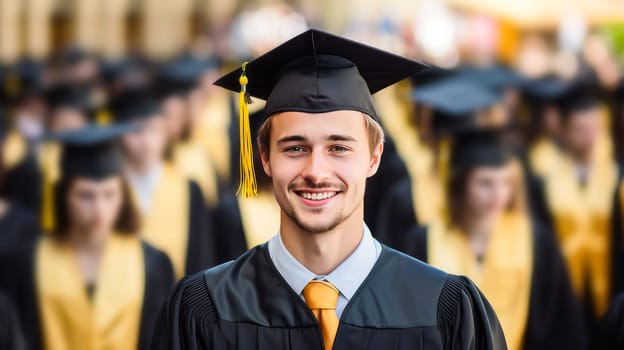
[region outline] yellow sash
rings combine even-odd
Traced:
[[[556,163],[558,158],[562,157],[562,153],[558,146],[551,139],[544,138],[537,141],[531,148],[529,154],[529,162],[534,173],[539,176],[543,176],[552,165]]]
[[[417,128],[413,120],[414,113],[411,104],[403,102],[402,97],[409,94],[410,85],[407,81],[381,91],[375,95],[375,101],[384,123],[384,128],[394,141],[398,153],[404,162],[411,177],[412,199],[414,203],[415,215],[421,223],[428,223],[438,218],[442,209],[444,200],[442,184],[437,171],[434,152],[428,147],[420,142]]]
[[[218,205],[218,196],[217,175],[214,166],[211,161],[207,152],[198,144],[192,141],[180,142],[175,146],[173,159],[176,166],[184,175],[198,183],[208,204],[213,208]]]
[[[246,198],[237,198],[241,213],[241,218],[246,238],[247,246],[250,248],[267,241],[278,232],[280,225],[280,208],[273,196],[272,192],[260,191],[256,197]]]
[[[192,130],[192,141],[201,145],[207,152],[210,158],[214,163],[215,167],[220,178],[230,180],[230,153],[229,128],[231,120],[230,94],[220,92],[216,92],[215,95],[208,99],[205,103],[204,109],[198,117]]]
[[[190,196],[187,178],[181,174],[172,164],[163,164],[161,176],[152,196],[149,213],[143,215],[142,235],[145,240],[166,253],[172,262],[177,278],[181,278],[185,275],[186,258],[189,230]]]
[[[499,319],[505,334],[509,349],[514,350],[522,348],[528,318],[533,262],[533,243],[529,218],[525,215],[519,214],[507,214],[500,220],[490,238],[481,267],[479,266],[465,234],[454,229],[448,229],[440,220],[430,226],[427,243],[428,260],[430,264],[451,273],[467,276],[473,280],[490,302]]]
[[[597,316],[601,316],[606,310],[608,304],[610,285],[609,243],[613,196],[617,188],[618,169],[615,163],[602,160],[597,162],[592,169],[583,188],[577,180],[573,163],[563,156],[556,165],[544,176],[546,197],[550,212],[553,217],[557,236],[568,267],[573,287],[579,297],[589,287]],[[584,285],[589,281],[589,286]]]
[[[144,291],[144,258],[140,240],[135,236],[124,236],[111,233],[103,253],[93,301],[89,300],[76,258],[71,248],[48,237],[42,238],[37,248],[36,265],[36,283],[44,347],[48,349],[59,350],[87,349],[91,350],[136,349],[138,345],[138,338]]]
[[[11,169],[17,165],[23,160],[26,155],[27,151],[27,145],[26,141],[22,135],[16,130],[9,131],[4,140],[2,146],[2,154],[3,164],[4,168],[8,170]]]

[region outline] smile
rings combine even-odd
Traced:
[[[336,192],[321,192],[317,193],[307,192],[299,192],[298,194],[302,197],[308,200],[316,201],[320,201],[328,199],[333,197],[338,193]]]

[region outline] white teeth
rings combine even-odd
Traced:
[[[306,199],[311,200],[323,200],[332,197],[337,193],[335,192],[313,193],[312,193],[304,192],[300,195]]]

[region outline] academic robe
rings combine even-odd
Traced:
[[[24,338],[24,335],[21,329],[17,313],[11,301],[4,294],[0,293],[0,349],[22,350],[26,350],[26,342]]]
[[[382,197],[378,204],[377,223],[377,233],[376,238],[381,242],[397,250],[402,251],[407,249],[409,233],[410,229],[417,226],[416,216],[413,201],[411,195],[411,179],[407,178],[396,183],[390,187]]]
[[[595,348],[598,349],[611,350],[624,349],[624,294],[620,294],[616,296],[611,304],[607,313],[600,322],[600,333],[598,338],[597,336],[598,343]]]
[[[143,214],[142,238],[168,255],[173,265],[177,278],[214,266],[217,262],[217,253],[220,248],[215,246],[216,239],[211,214],[206,204],[200,188],[194,181],[190,180],[171,164],[164,164],[160,178],[152,196],[150,210]]]
[[[42,174],[35,155],[28,153],[18,164],[7,172],[3,185],[2,195],[32,211],[39,211],[41,204],[42,178]]]
[[[401,232],[397,231],[385,231],[387,227],[380,227],[378,221],[384,219],[383,216],[388,220],[393,220],[401,222],[408,222],[412,224],[416,224],[416,218],[415,211],[396,211],[386,212],[381,217],[379,212],[383,210],[380,204],[387,192],[396,184],[402,182],[404,186],[409,186],[408,191],[395,192],[396,200],[407,205],[412,202],[411,187],[411,183],[405,182],[410,178],[405,164],[398,154],[393,142],[388,136],[384,145],[384,150],[378,172],[367,180],[366,191],[364,202],[364,220],[373,233],[392,232],[386,236],[396,235],[400,237],[387,238],[391,240],[400,239]],[[379,237],[382,243],[387,237]]]
[[[3,217],[0,217],[0,246],[0,256],[4,256],[10,254],[15,250],[26,244],[33,242],[37,238],[39,230],[36,216],[30,211],[18,204],[10,202],[7,211]]]
[[[533,224],[531,244],[532,268],[530,282],[528,310],[522,348],[528,350],[555,349],[586,349],[588,345],[588,336],[583,318],[583,311],[575,297],[570,283],[565,263],[552,233],[544,225]],[[421,227],[410,232],[410,236],[407,253],[425,262],[429,261],[428,242],[428,228]]]
[[[188,277],[179,283],[161,311],[152,343],[152,349],[185,350],[200,349],[324,349],[320,328],[316,319],[301,297],[295,293],[283,279],[271,261],[266,243],[249,251],[236,260]],[[348,304],[342,314],[333,349],[506,349],[503,333],[496,317],[489,304],[476,287],[466,278],[451,276],[383,245],[381,254],[370,273]]]
[[[215,252],[215,265],[220,264],[235,259],[247,250],[247,246],[245,236],[245,231],[239,206],[238,198],[228,185],[219,185],[217,206],[209,209],[211,212],[210,216],[213,220],[214,233],[213,237],[214,241],[213,245],[217,248]]]
[[[41,287],[37,282],[37,256],[40,252],[39,246],[42,239],[16,252],[12,256],[3,258],[0,265],[5,267],[0,274],[0,289],[5,290],[19,312],[21,325],[24,332],[28,348],[32,350],[44,349],[44,328],[42,320],[41,301],[39,297],[41,293]],[[139,308],[139,314],[134,316],[139,318],[138,349],[148,349],[159,310],[175,282],[173,270],[171,263],[165,254],[146,243],[139,241],[140,247],[139,251],[142,256],[138,257],[143,263],[143,272],[144,280],[139,282],[143,285],[142,302]],[[115,288],[129,288],[124,285],[107,286]],[[107,329],[104,333],[115,334],[114,329]],[[125,260],[138,258],[129,256],[119,257]],[[76,307],[79,308],[82,303],[76,302]],[[95,285],[96,294],[98,288],[105,288]],[[87,289],[86,285],[84,291],[86,299]],[[116,325],[117,320],[110,324]],[[92,307],[98,307],[92,302]],[[64,318],[69,315],[59,315]],[[118,267],[124,269],[124,265]]]
[[[589,327],[594,328],[598,319],[603,316],[612,297],[624,285],[619,279],[616,253],[622,234],[617,224],[621,219],[617,196],[623,173],[622,168],[613,162],[598,161],[584,185],[579,184],[574,175],[574,170],[569,160],[561,158],[548,174],[534,184],[534,206],[541,222],[543,222],[554,232],[567,265],[572,285],[578,299],[583,301]]]

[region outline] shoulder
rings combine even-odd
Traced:
[[[143,253],[147,262],[157,266],[171,266],[170,258],[164,252],[148,243],[142,240],[141,242]]]

